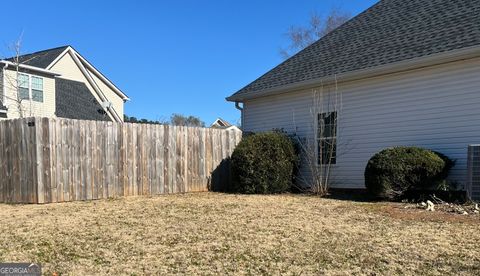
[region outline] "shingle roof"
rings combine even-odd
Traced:
[[[221,118],[217,118],[214,123],[212,123],[211,127],[214,128],[227,128],[233,125],[230,124],[230,123]]]
[[[46,69],[46,67],[52,63],[65,49],[69,47],[70,46],[62,46],[60,47],[54,48],[41,51],[29,54],[27,54],[19,56],[19,63],[32,66],[41,68]],[[6,59],[9,61],[15,61],[13,57]]]
[[[82,82],[74,81],[60,78],[56,78],[56,116],[64,118],[88,120],[110,120],[107,114],[105,114],[101,105],[92,94],[86,85]]]
[[[368,68],[468,47],[480,45],[480,0],[382,0],[346,23],[235,93],[231,97],[240,96],[245,93],[254,93],[262,90],[275,88],[295,83]]]

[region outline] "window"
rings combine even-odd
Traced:
[[[43,102],[43,79],[39,77],[32,76],[31,78],[32,90],[32,100],[35,101],[39,102]]]
[[[38,102],[43,102],[43,78],[29,75],[25,74],[18,74],[18,91],[20,100],[27,100],[31,99]]]
[[[19,74],[18,77],[18,90],[19,96],[18,94],[19,100],[27,100],[30,98],[29,95],[29,87],[30,89],[29,82],[29,76],[25,74]]]
[[[317,142],[317,157],[319,165],[336,164],[337,146],[336,137],[337,139],[337,112],[330,112],[326,113],[322,113],[318,114],[318,119]]]

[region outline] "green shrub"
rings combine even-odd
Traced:
[[[279,132],[266,132],[264,133],[252,134],[244,137],[234,151],[231,157],[231,167],[233,187],[233,192],[254,194],[253,193],[265,194],[270,193],[280,193],[288,191],[291,187],[298,160],[292,140],[286,134]]]
[[[433,151],[415,147],[396,147],[384,150],[374,155],[368,162],[365,172],[365,185],[369,193],[377,198],[394,199],[402,196],[406,191],[417,190],[428,190],[435,189],[444,183],[448,175],[449,171],[454,164],[449,158],[442,154]]]

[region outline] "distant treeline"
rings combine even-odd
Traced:
[[[147,124],[158,124],[167,125],[184,126],[201,127],[205,127],[205,122],[203,122],[200,118],[190,115],[191,116],[187,116],[180,114],[175,113],[173,114],[172,114],[169,120],[150,120],[142,118],[137,118],[133,116],[129,117],[131,116],[124,115],[124,122],[134,123]]]

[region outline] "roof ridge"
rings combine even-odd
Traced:
[[[56,47],[42,50],[34,52],[22,54],[18,57],[24,56],[31,55],[41,54],[39,53],[47,52],[60,49],[63,48],[73,47],[70,45],[64,45],[62,46]],[[14,58],[12,57],[8,59]]]
[[[21,55],[8,58],[5,60],[15,62],[18,58],[18,62],[23,64],[41,68],[46,69],[48,65],[52,62],[62,53],[67,49],[73,46],[67,45],[57,47],[43,50]]]

